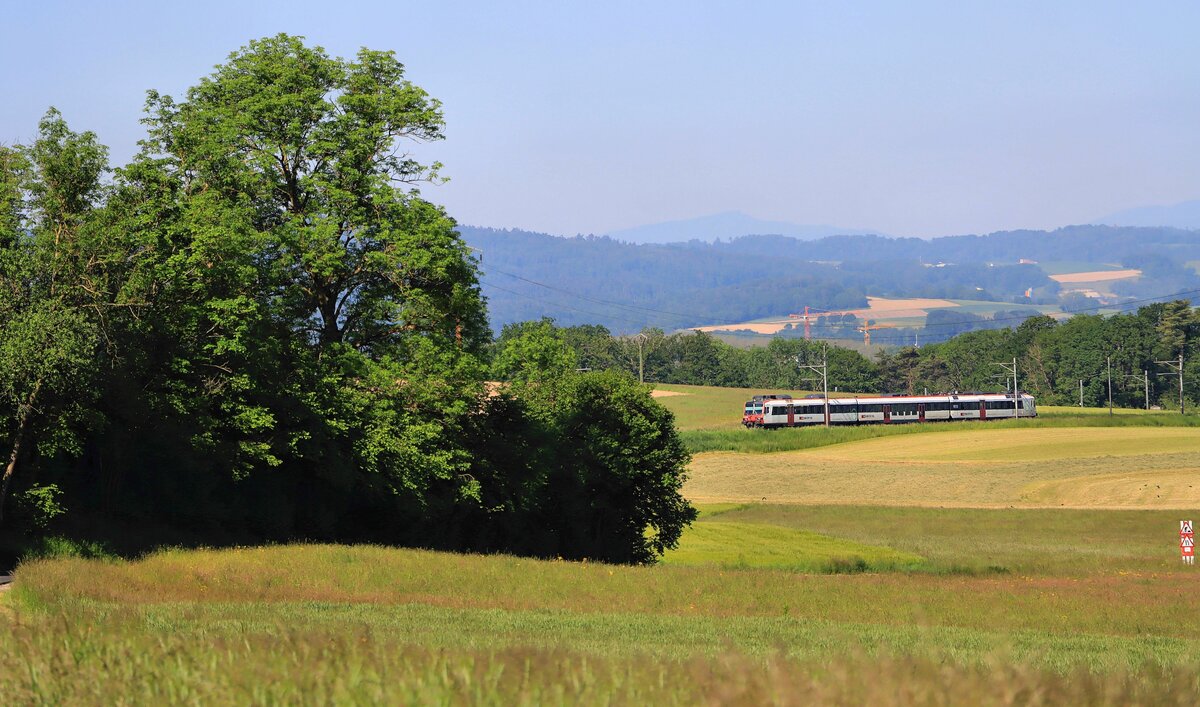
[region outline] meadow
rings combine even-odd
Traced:
[[[1180,564],[1176,539],[1179,518],[1200,516],[1193,475],[1200,466],[1200,439],[1189,416],[1044,410],[1038,421],[825,430],[746,431],[736,427],[747,391],[660,386],[683,394],[658,399],[674,410],[690,445],[703,433],[785,441],[780,452],[745,443],[734,451],[697,452],[685,492],[702,511],[677,548],[655,566],[632,567],[364,546],[317,545],[161,551],[136,559],[59,557],[26,561],[0,605],[0,692],[16,703],[47,704],[436,702],[449,704],[642,703],[665,704],[1065,704],[1195,704],[1200,697],[1195,658],[1200,647],[1195,568]]]
[[[1005,429],[1147,427],[1200,427],[1200,417],[1167,411],[1151,411],[1115,408],[1110,416],[1108,408],[1089,408],[1058,406],[1039,406],[1037,419],[1002,420],[937,424],[881,425],[824,428],[818,427],[746,430],[741,424],[742,406],[753,395],[771,391],[703,386],[656,384],[654,390],[670,392],[669,397],[661,397],[658,401],[673,412],[684,442],[693,453],[720,451],[751,453],[770,453],[809,449],[897,435],[932,434],[982,429],[990,430]],[[793,396],[802,397],[811,391],[790,391]],[[831,397],[847,397],[850,393],[831,393]]]

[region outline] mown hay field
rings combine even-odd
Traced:
[[[700,503],[733,502],[1001,507],[1147,508],[1200,508],[1200,433],[1190,428],[1121,427],[1043,428],[974,427],[947,430],[937,434],[915,434],[873,438],[796,451],[761,454],[729,452],[695,454],[684,494]]]

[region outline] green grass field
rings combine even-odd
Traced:
[[[1122,266],[1116,264],[1085,261],[1050,261],[1046,262],[1039,262],[1037,267],[1048,275],[1058,275],[1078,273],[1122,270]]]
[[[1110,417],[1108,408],[1091,408],[1040,406],[1038,419],[915,425],[843,427],[826,428],[816,427],[770,430],[747,430],[741,426],[742,407],[752,395],[773,392],[787,392],[799,398],[809,391],[785,391],[660,384],[655,384],[654,389],[675,394],[658,398],[659,402],[673,412],[685,443],[693,453],[720,451],[756,453],[771,453],[807,449],[889,436],[953,432],[974,428],[999,429],[1019,428],[1024,429],[1086,427],[1200,427],[1200,416],[1182,416],[1170,411],[1146,411],[1138,409],[1115,409]]]
[[[15,588],[0,597],[0,692],[8,702],[36,704],[271,703],[690,704],[1194,704],[1200,699],[1197,570],[1178,559],[1178,519],[1200,519],[1200,440],[1191,417],[1129,412],[1113,418],[1075,409],[1047,410],[1033,422],[759,431],[738,428],[739,410],[750,391],[659,385],[682,395],[664,397],[694,449],[705,434],[735,450],[696,453],[684,494],[700,503],[701,516],[657,567],[629,567],[359,546],[302,545],[218,550],[164,550],[135,561],[63,558],[28,561],[17,568]]]
[[[1160,551],[1161,567],[1147,568],[1148,530],[1129,538],[1114,530],[1095,541],[1098,567],[1072,561],[1060,521],[989,514],[928,515],[898,538],[882,532],[898,520],[859,509],[803,509],[769,507],[728,509],[705,516],[685,545],[662,566],[641,568],[460,555],[369,547],[303,546],[217,551],[164,551],[135,562],[59,559],[22,565],[0,620],[9,638],[0,649],[0,687],[8,699],[33,703],[91,702],[462,701],[489,703],[646,700],[671,704],[736,701],[802,703],[816,695],[897,701],[884,691],[863,695],[855,675],[871,670],[889,690],[928,695],[919,703],[961,703],[1001,685],[1059,695],[1059,699],[1096,701],[1096,689],[1116,703],[1142,693],[1153,701],[1190,699],[1198,694],[1192,667],[1200,633],[1191,617],[1199,606],[1187,576]],[[981,556],[979,540],[928,546],[935,532],[951,538],[973,522],[993,531],[1019,524],[1019,538],[998,538],[1007,567]],[[823,572],[797,571],[818,557],[841,557]],[[880,540],[925,551],[935,566],[920,572],[918,553],[881,544]],[[1085,519],[1080,531],[1107,526],[1103,513]],[[1187,679],[1148,681],[1147,676],[1187,671]],[[740,546],[745,559],[729,563],[729,547]]]

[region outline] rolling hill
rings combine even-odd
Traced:
[[[467,243],[479,252],[492,326],[497,330],[508,323],[550,316],[565,325],[595,323],[621,333],[654,326],[667,330],[784,317],[808,307],[838,311],[867,308],[867,298],[929,298],[1020,305],[1059,305],[1062,293],[1076,288],[1086,293],[1097,288],[1060,283],[1063,274],[1116,269],[1140,272],[1138,277],[1095,276],[1108,302],[1161,296],[1200,288],[1200,275],[1183,264],[1200,258],[1200,233],[1168,228],[1119,228],[1103,226],[1074,226],[1050,232],[1024,231],[921,240],[870,235],[830,237],[809,241],[779,235],[749,236],[711,243],[633,244],[602,236],[563,238],[541,233],[463,226],[460,230]],[[1075,298],[1072,310],[1088,306],[1089,299]],[[1041,261],[1057,265],[1042,269]]]

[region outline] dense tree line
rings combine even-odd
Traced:
[[[1156,373],[1170,373],[1170,368],[1154,363],[1184,355],[1185,402],[1190,406],[1200,405],[1200,314],[1184,301],[1146,305],[1134,313],[1109,316],[1081,314],[1062,322],[1046,316],[1035,316],[1000,327],[961,333],[943,342],[922,346],[887,347],[871,359],[849,349],[817,341],[776,338],[764,347],[736,348],[702,332],[666,334],[662,330],[646,329],[639,337],[615,336],[602,326],[555,327],[550,320],[508,326],[496,342],[495,362],[535,360],[526,353],[513,356],[512,337],[536,331],[541,341],[556,341],[558,367],[578,366],[593,369],[615,369],[636,375],[640,368],[647,382],[707,385],[775,390],[820,388],[810,373],[797,367],[797,363],[818,363],[827,356],[831,390],[889,394],[918,394],[928,392],[1006,390],[1012,387],[996,363],[1018,359],[1020,389],[1034,393],[1043,404],[1077,405],[1082,381],[1084,403],[1089,406],[1107,405],[1109,364],[1111,360],[1114,405],[1141,408],[1145,403],[1144,372],[1148,372],[1151,405],[1178,406],[1178,379]],[[518,377],[514,363],[495,367],[492,373],[503,378]]]
[[[403,142],[440,140],[444,123],[438,102],[404,78],[404,68],[391,53],[363,50],[352,60],[334,58],[294,37],[282,35],[249,43],[179,99],[150,92],[141,151],[130,164],[113,170],[95,134],[72,131],[60,113],[49,111],[31,145],[0,148],[0,439],[6,463],[0,495],[0,527],[10,534],[54,523],[76,530],[133,527],[150,543],[169,538],[151,529],[166,528],[207,542],[299,539],[378,542],[644,563],[674,543],[695,512],[679,496],[687,455],[667,414],[627,374],[577,374],[572,367],[499,391],[486,388],[490,337],[475,261],[451,218],[413,187],[437,179],[437,165],[423,165],[402,150]]]

